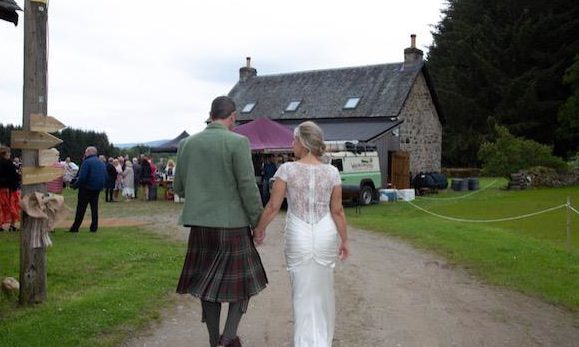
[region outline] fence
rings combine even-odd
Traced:
[[[566,243],[568,248],[571,248],[571,219],[572,213],[579,215],[579,211],[574,207],[572,205],[570,197],[567,197],[566,203],[541,210],[521,215],[501,218],[489,219],[477,219],[457,218],[455,217],[442,215],[428,210],[415,204],[411,201],[402,199],[403,200],[413,207],[423,212],[436,217],[442,219],[454,222],[471,223],[491,223],[504,222],[523,219],[532,217],[557,210],[564,208],[567,210],[566,229]],[[479,193],[492,186],[497,180],[495,180],[489,184],[478,191],[477,191],[457,197],[439,198],[433,198],[423,197],[420,199],[433,200],[445,200],[462,199],[473,195]]]

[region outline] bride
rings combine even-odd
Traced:
[[[282,164],[276,173],[271,197],[253,234],[256,244],[262,243],[265,237],[265,228],[277,214],[286,194],[288,203],[284,250],[292,291],[294,319],[294,347],[331,347],[333,338],[335,319],[335,298],[333,284],[333,269],[338,256],[343,260],[349,256],[345,216],[342,204],[342,192],[340,174],[334,166],[322,163],[320,158],[326,150],[321,129],[314,122],[306,121],[294,129],[293,152],[300,160]]]

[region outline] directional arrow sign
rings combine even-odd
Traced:
[[[22,167],[22,184],[25,185],[35,184],[49,182],[59,178],[63,176],[64,172],[64,168],[44,167]]]
[[[50,133],[58,131],[65,128],[66,126],[55,118],[50,116],[46,116],[39,114],[30,114],[30,131],[46,132]]]
[[[62,140],[50,134],[42,132],[28,131],[11,131],[11,148],[28,149],[46,149],[54,146],[59,144],[63,142]]]
[[[49,149],[45,149],[39,150],[39,162],[38,166],[51,166],[58,161],[59,157],[59,152],[56,148],[53,148]]]

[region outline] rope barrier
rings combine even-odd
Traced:
[[[489,223],[510,221],[515,220],[527,218],[531,217],[563,208],[569,206],[566,204],[564,204],[550,208],[544,210],[523,215],[519,216],[502,218],[494,219],[483,220],[477,219],[468,219],[451,217],[438,214],[427,210],[415,204],[410,201],[404,200],[412,206],[424,212],[439,218],[457,222],[480,223]]]
[[[496,178],[495,180],[479,190],[463,195],[456,197],[436,198],[427,197],[421,196],[421,199],[430,200],[451,200],[462,199],[473,195],[481,192],[495,184],[498,180]]]
[[[480,223],[490,223],[511,221],[516,220],[533,217],[545,213],[557,210],[563,208],[568,208],[579,215],[579,211],[576,209],[569,203],[564,204],[539,211],[518,216],[509,217],[493,219],[473,219],[459,218],[441,215],[428,210],[417,205],[408,200],[404,200],[413,207],[421,211],[436,217],[447,220],[457,222]],[[465,198],[481,192],[495,184],[497,180],[496,178],[495,180],[479,190],[468,194],[456,197],[440,198],[421,197],[421,199],[430,200],[453,200]]]

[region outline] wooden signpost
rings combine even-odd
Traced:
[[[55,118],[51,116],[45,116],[41,114],[30,114],[30,130],[33,131],[51,133],[56,132],[66,127],[65,125]]]
[[[35,131],[11,131],[11,148],[28,149],[47,149],[62,143],[62,140],[48,133]]]
[[[54,148],[50,148],[52,149],[45,149],[39,150],[39,161],[38,165],[42,167],[51,166],[59,161],[59,151]]]
[[[11,143],[12,147],[22,149],[23,174],[22,196],[36,192],[46,193],[46,187],[43,183],[51,181],[63,175],[63,169],[50,167],[58,158],[58,151],[53,150],[45,151],[63,141],[48,133],[62,130],[65,126],[53,117],[47,116],[47,77],[48,57],[47,53],[48,39],[47,31],[48,9],[48,0],[24,0],[24,59],[23,114],[22,131],[13,131]],[[43,227],[43,222],[24,213],[21,222],[20,249],[20,283],[19,304],[25,305],[43,302],[47,295],[46,276],[46,251],[44,247],[33,247],[33,234],[40,231]]]
[[[38,167],[24,166],[22,169],[22,185],[29,185],[49,182],[61,177],[64,173],[63,169],[49,167],[58,161],[59,151],[51,147],[62,143],[62,140],[44,131],[49,131],[54,132],[62,129],[66,126],[55,118],[38,114],[32,114],[30,117],[30,128],[35,130],[29,131],[11,131],[11,147],[14,148],[34,150],[38,150]]]
[[[47,33],[48,7],[46,3],[30,0],[24,0],[24,58],[23,67],[24,71],[23,100],[23,113],[22,131],[33,131],[34,127],[31,114],[47,115],[47,74],[48,58],[47,51],[48,37]],[[34,233],[39,231],[42,226],[38,220],[30,217],[23,213],[21,222],[20,253],[20,287],[19,300],[20,304],[25,305],[42,302],[46,299],[47,293],[46,279],[47,275],[46,266],[46,248],[34,248],[32,240]],[[38,167],[38,149],[45,149],[50,147],[43,143],[42,147],[27,147],[22,150],[22,157],[23,167]],[[44,184],[32,184],[22,186],[22,195],[38,192],[47,192]],[[39,126],[37,116],[35,125]],[[41,125],[47,123],[42,121]]]
[[[22,167],[22,184],[27,185],[43,183],[49,182],[59,178],[63,176],[64,172],[64,168],[48,167]]]

